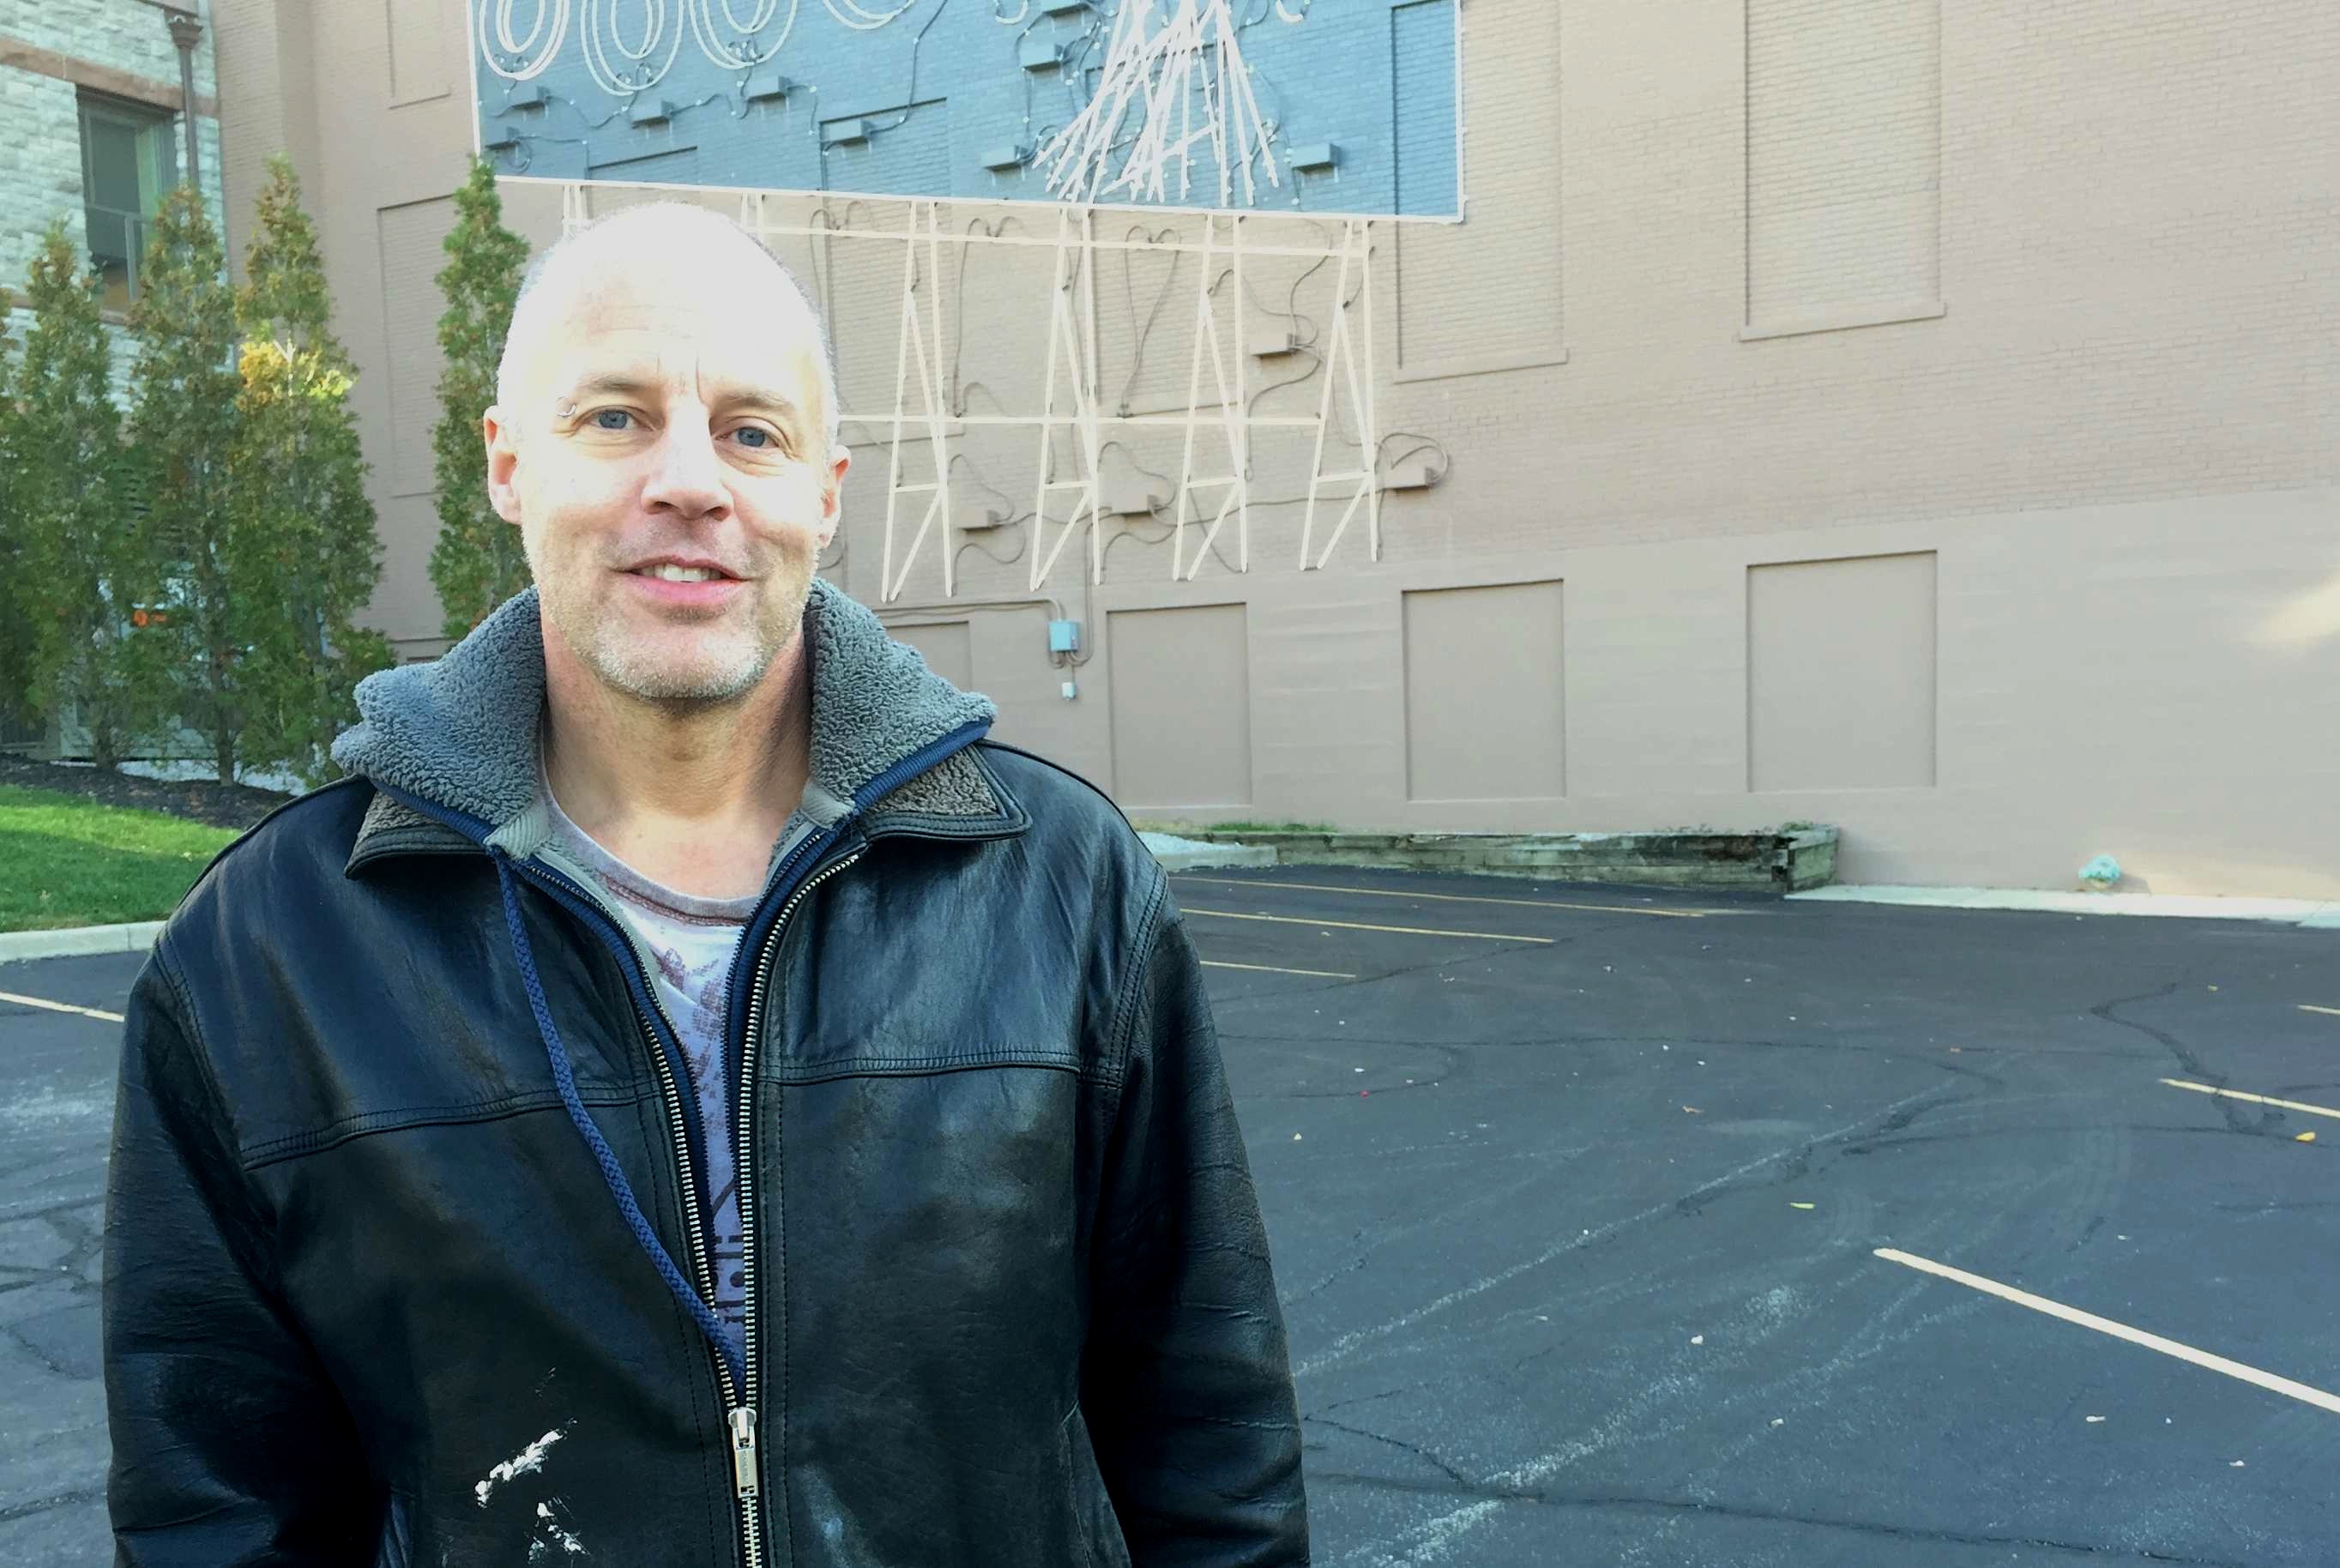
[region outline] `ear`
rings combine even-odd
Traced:
[[[850,452],[841,442],[832,448],[830,467],[823,484],[822,526],[819,537],[820,549],[825,550],[834,539],[839,521],[842,481],[851,462]]]
[[[490,499],[500,518],[517,526],[522,519],[516,479],[519,453],[516,435],[506,412],[498,405],[491,407],[482,418],[482,435],[487,455],[487,487]]]

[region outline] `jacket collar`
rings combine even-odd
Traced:
[[[332,755],[344,771],[367,778],[378,790],[350,857],[349,871],[382,854],[440,852],[501,837],[519,853],[539,817],[538,739],[546,696],[538,594],[532,587],[505,603],[446,655],[431,663],[379,671],[356,687],[361,722],[336,739]],[[981,839],[1020,831],[1028,819],[970,744],[996,718],[995,705],[932,674],[915,650],[889,638],[875,615],[827,581],[813,581],[804,623],[811,670],[811,772],[803,813],[824,825],[858,812],[872,836],[889,831]],[[464,824],[461,834],[436,819],[442,811]],[[402,797],[435,811],[416,811]]]

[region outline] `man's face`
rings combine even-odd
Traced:
[[[755,688],[797,634],[818,555],[833,536],[846,456],[827,440],[817,326],[777,270],[746,242],[630,232],[607,234],[563,276],[550,278],[511,395],[486,416],[491,492],[501,516],[520,525],[548,630],[609,689],[659,705],[692,707],[737,701]]]

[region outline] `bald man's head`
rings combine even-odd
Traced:
[[[838,442],[834,380],[817,314],[784,267],[734,223],[693,205],[663,203],[625,210],[553,245],[532,270],[509,332],[496,405],[482,415],[490,497],[501,516],[518,526],[539,592],[550,679],[591,680],[630,700],[684,708],[737,703],[792,666],[778,660],[797,641],[815,563],[835,535],[849,454]]]
[[[673,285],[686,290],[699,285],[708,262],[748,253],[759,261],[755,275],[769,268],[769,296],[739,301],[743,310],[768,311],[800,322],[809,337],[822,405],[819,422],[832,447],[838,440],[840,421],[833,362],[819,315],[795,274],[744,227],[720,213],[684,202],[659,202],[636,205],[591,221],[549,246],[534,259],[522,279],[498,368],[496,402],[507,409],[519,409],[528,394],[528,383],[546,355],[545,332],[574,304],[577,296],[618,277],[636,279],[663,272]]]

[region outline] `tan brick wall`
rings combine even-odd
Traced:
[[[1109,610],[1245,603],[1251,813],[1400,826],[1601,828],[1821,818],[1847,827],[1847,877],[2064,885],[2087,855],[2111,849],[2158,889],[2340,894],[2340,161],[2332,156],[2340,10],[2320,1],[1888,0],[1466,0],[1467,224],[1376,231],[1376,398],[1388,458],[1429,444],[1449,466],[1443,484],[1386,497],[1381,566],[1355,531],[1326,572],[1295,571],[1307,452],[1262,441],[1249,576],[1209,561],[1198,583],[1172,588],[1162,519],[1109,524],[1102,589],[1082,581],[1078,540],[1037,602],[1026,591],[1030,521],[956,539],[959,601],[946,605],[931,543],[894,612],[967,626],[972,678],[1003,701],[1003,728],[1140,797],[1152,781],[1115,777]],[[380,0],[328,0],[314,14],[334,57],[308,60],[329,257],[352,349],[392,565],[376,612],[393,635],[430,647],[429,497],[403,494],[389,370],[425,356],[430,297],[387,274],[383,224],[453,188],[469,139],[460,4],[441,0],[450,93],[402,99],[428,29],[393,49]],[[1772,563],[1923,554],[1933,557],[1934,651],[1893,646],[1935,684],[1932,785],[1750,791],[1750,682],[1749,569]],[[1564,581],[1567,796],[1472,802],[1407,799],[1407,701],[1435,703],[1401,635],[1409,589]],[[1047,250],[942,269],[953,407],[971,414],[1037,405]],[[1175,407],[1185,396],[1196,270],[1107,257],[1097,273],[1098,383],[1109,406]],[[890,414],[903,252],[832,239],[782,243],[829,312],[853,412]],[[868,600],[879,598],[887,450],[864,422],[834,574]],[[1321,333],[1333,308],[1333,270],[1261,264],[1229,313],[1249,332]],[[1030,512],[1036,442],[969,429],[954,439],[959,508]],[[1253,365],[1261,412],[1314,412],[1319,386],[1307,353]],[[1144,431],[1116,442],[1107,469],[1175,471],[1175,435]],[[1093,646],[1076,670],[1053,664],[1037,635],[1049,613],[1082,618]],[[222,94],[236,95],[236,31],[280,5],[220,0]],[[549,237],[559,210],[550,188],[508,187],[516,223]],[[1516,721],[1447,664],[1452,703],[1492,728]],[[1051,215],[959,208],[946,218],[1048,233]],[[862,229],[900,224],[900,208],[856,203],[829,220]],[[1099,227],[1198,236],[1198,223],[1131,215]],[[1863,695],[1919,727],[1909,692]],[[1776,775],[1810,782],[1837,747]],[[1826,651],[1825,624],[1792,645]]]

